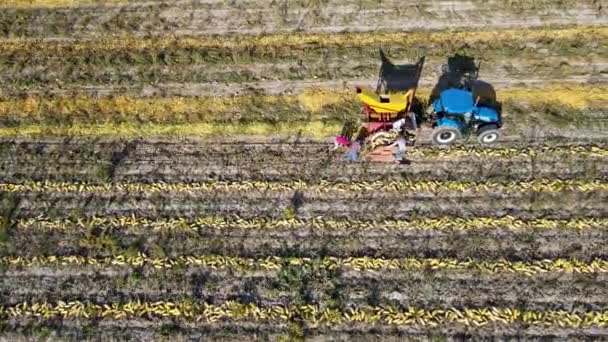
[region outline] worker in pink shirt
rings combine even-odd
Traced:
[[[345,137],[341,135],[339,136],[337,136],[334,141],[334,146],[332,150],[336,150],[341,147],[348,147],[348,146],[350,143],[350,141]]]

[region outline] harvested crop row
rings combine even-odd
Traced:
[[[401,181],[349,183],[333,183],[321,181],[320,183],[310,184],[303,182],[259,182],[255,181],[176,184],[158,183],[154,184],[136,183],[110,184],[99,184],[38,182],[19,184],[0,183],[0,191],[8,193],[33,192],[62,192],[85,193],[142,192],[150,194],[160,192],[243,191],[251,192],[256,191],[292,191],[303,190],[322,193],[340,191],[399,192],[403,193],[451,191],[458,192],[555,192],[570,191],[585,192],[608,191],[608,183],[600,180],[555,180],[548,179],[520,182],[498,183],[488,182],[484,183],[449,181],[424,181],[414,182],[405,180]]]
[[[220,269],[196,266],[156,269],[145,266],[117,266],[85,265],[48,266],[8,267],[4,274],[5,283],[0,289],[3,305],[8,306],[26,302],[51,302],[75,300],[101,302],[141,301],[146,302],[193,300],[197,302],[220,303],[236,298],[262,306],[309,304],[317,305],[321,308],[358,307],[367,305],[442,309],[447,308],[474,308],[491,306],[524,308],[537,311],[556,310],[582,311],[606,309],[605,297],[608,291],[603,285],[608,277],[608,273],[573,273],[569,271],[548,272],[533,274],[502,272],[492,273],[469,270],[442,269],[361,271],[345,269],[329,270],[322,268],[294,265],[284,265],[275,271],[236,271],[232,268]],[[427,290],[430,285],[433,289],[432,294]]]
[[[504,260],[492,261],[444,259],[386,259],[365,257],[340,259],[331,257],[320,259],[301,258],[293,257],[289,258],[269,257],[262,259],[256,259],[222,256],[185,256],[173,259],[167,258],[152,258],[141,254],[137,256],[127,256],[121,255],[104,258],[96,258],[77,256],[40,256],[28,258],[20,257],[0,257],[0,263],[6,266],[18,266],[27,267],[52,265],[57,266],[82,265],[109,266],[133,266],[152,267],[158,269],[192,266],[206,267],[214,269],[219,268],[227,268],[240,271],[265,270],[277,270],[286,265],[305,267],[320,267],[330,270],[341,268],[350,268],[358,271],[383,270],[421,271],[426,270],[459,270],[478,271],[486,273],[515,273],[527,275],[549,272],[595,273],[608,273],[608,260],[596,259],[590,262],[586,262],[573,259],[568,260],[564,259],[523,262],[516,262]]]
[[[608,277],[608,272],[576,272],[576,268],[534,273],[515,271],[485,271],[474,268],[462,269],[431,267],[420,269],[381,269],[354,270],[346,267],[330,269],[322,265],[307,264],[297,265],[286,263],[276,270],[246,269],[233,266],[223,267],[212,267],[197,265],[155,268],[148,264],[138,266],[124,265],[76,265],[72,264],[32,266],[6,266],[5,276],[7,281],[0,289],[4,305],[12,305],[25,302],[66,300],[120,301],[126,299],[148,301],[173,301],[192,296],[198,301],[221,302],[239,297],[246,298],[248,294],[251,300],[264,305],[289,304],[301,301],[326,307],[372,305],[374,291],[382,305],[415,306],[440,308],[459,307],[482,307],[489,304],[507,307],[515,306],[538,310],[572,309],[570,303],[583,310],[599,310],[607,307],[602,299],[608,292],[603,285]],[[433,294],[428,293],[421,284],[427,283],[431,278],[435,290]],[[514,293],[526,293],[528,301],[521,298],[513,298]],[[315,292],[306,299],[299,296],[311,290]],[[496,301],[491,301],[492,291],[496,294]],[[115,293],[108,293],[107,289],[117,289]],[[336,299],[336,291],[341,291],[340,296]],[[444,293],[446,298],[438,301]],[[339,298],[341,302],[331,302]]]
[[[85,216],[130,216],[134,214],[149,217],[193,217],[223,215],[250,217],[260,216],[313,218],[322,215],[328,217],[373,220],[390,218],[401,219],[427,215],[431,217],[455,216],[464,217],[478,216],[497,217],[508,215],[529,219],[544,217],[556,219],[575,217],[602,217],[605,213],[606,185],[600,181],[568,181],[496,183],[436,182],[431,181],[413,182],[399,182],[386,182],[318,185],[300,182],[286,183],[271,183],[257,182],[194,184],[110,184],[100,185],[43,183],[29,184],[3,184],[0,188],[5,191],[1,209],[17,218],[35,217],[41,214],[56,217],[79,213]]]
[[[354,221],[323,219],[300,220],[296,219],[232,219],[215,217],[194,219],[165,219],[153,220],[133,217],[56,219],[38,217],[10,222],[11,236],[5,241],[11,245],[28,245],[22,249],[6,248],[5,255],[12,253],[26,257],[41,255],[67,255],[74,254],[96,256],[127,252],[134,248],[157,255],[175,257],[205,253],[215,253],[227,256],[245,256],[258,258],[269,255],[313,257],[322,256],[334,256],[345,258],[352,256],[375,256],[389,258],[398,258],[408,256],[450,258],[507,258],[511,260],[525,260],[576,257],[588,260],[608,255],[608,251],[602,243],[608,224],[605,219],[548,220],[542,219],[527,221],[510,217],[465,219],[456,217],[436,219],[423,218],[406,221],[387,220],[369,221]]]
[[[398,219],[426,216],[435,218],[447,216],[468,217],[501,217],[507,215],[528,219],[544,218],[559,219],[574,217],[603,217],[608,214],[605,202],[607,193],[598,181],[584,182],[577,185],[571,182],[567,185],[527,185],[525,190],[518,182],[511,186],[497,183],[480,184],[476,185],[454,182],[449,191],[447,184],[419,187],[410,191],[392,189],[376,190],[372,187],[344,189],[335,188],[331,191],[325,188],[319,188],[314,191],[303,188],[274,189],[270,187],[236,187],[224,190],[216,186],[204,191],[202,186],[170,184],[159,187],[155,185],[117,184],[102,186],[72,185],[48,188],[26,185],[8,185],[13,191],[4,193],[0,209],[16,218],[36,217],[41,214],[51,217],[64,217],[75,214],[86,216],[115,216],[176,217],[193,218],[202,216],[229,215],[246,218],[259,217],[291,217],[310,218],[319,216],[367,220]]]
[[[48,230],[65,232],[89,230],[94,229],[105,231],[124,230],[145,233],[171,231],[201,233],[205,230],[225,230],[229,231],[234,229],[245,230],[294,230],[307,227],[316,230],[325,230],[329,232],[344,231],[371,231],[379,229],[384,232],[391,231],[424,231],[435,230],[460,232],[476,230],[483,231],[500,228],[512,231],[529,230],[571,230],[575,231],[592,230],[608,230],[608,219],[603,218],[593,219],[552,220],[548,219],[523,220],[508,216],[497,218],[492,217],[486,218],[469,218],[447,217],[437,219],[425,218],[410,220],[389,220],[375,221],[335,220],[324,218],[314,218],[310,220],[294,219],[275,219],[265,218],[245,219],[226,217],[202,217],[194,220],[180,219],[165,219],[151,220],[146,218],[132,216],[130,217],[113,217],[69,218],[55,219],[39,217],[35,218],[18,220],[15,224],[15,229],[23,229]]]
[[[36,317],[44,318],[85,319],[101,318],[122,319],[135,318],[154,319],[166,317],[173,317],[185,320],[214,322],[220,320],[289,321],[298,318],[310,324],[332,325],[350,323],[370,323],[396,325],[427,325],[434,326],[453,323],[475,326],[495,323],[566,327],[596,326],[600,327],[608,325],[608,312],[589,311],[585,312],[551,311],[543,312],[523,311],[513,308],[491,308],[469,309],[429,310],[411,307],[406,311],[400,311],[393,308],[371,307],[356,308],[343,311],[332,309],[321,310],[316,306],[312,305],[288,307],[281,306],[267,307],[259,307],[253,304],[243,304],[235,302],[228,302],[220,305],[162,302],[155,303],[139,302],[96,304],[73,301],[71,302],[19,304],[14,306],[0,307],[0,317],[6,319]]]
[[[74,255],[102,258],[139,251],[155,257],[176,258],[191,255],[220,255],[259,259],[270,256],[314,258],[325,257],[370,257],[394,259],[404,258],[499,259],[505,258],[512,261],[568,258],[577,258],[588,262],[608,257],[608,247],[605,243],[606,227],[602,218],[573,220],[540,220],[533,222],[499,218],[487,225],[480,223],[491,219],[461,219],[457,217],[486,211],[481,203],[479,208],[473,203],[452,212],[456,217],[439,219],[433,222],[429,219],[411,220],[417,226],[402,226],[398,221],[381,219],[394,216],[395,211],[380,207],[377,211],[363,215],[354,212],[349,215],[376,221],[356,221],[351,225],[345,221],[334,224],[327,220],[268,220],[268,226],[254,220],[234,219],[239,223],[223,224],[211,219],[199,226],[186,218],[173,220],[146,220],[138,218],[122,225],[107,225],[108,221],[76,218],[73,225],[62,219],[56,220],[35,216],[41,212],[51,216],[61,215],[65,200],[56,200],[54,209],[43,207],[38,211],[19,204],[11,214],[15,217],[36,217],[24,220],[4,218],[7,225],[5,246],[0,256],[21,256],[27,258],[43,255],[69,256]],[[593,215],[592,205],[583,204],[585,210],[554,205],[560,211],[547,213],[560,218],[570,215]],[[65,215],[111,213],[103,201],[98,209],[79,208],[65,209]],[[438,209],[432,206],[452,204],[437,199],[426,208],[418,200],[419,211],[409,216],[418,216],[422,210],[429,210],[431,216],[449,209]],[[544,217],[538,205],[529,212],[517,208],[511,212],[533,217]],[[152,211],[157,216],[173,216],[183,211],[181,203],[173,202],[179,207],[172,212]],[[305,205],[297,213],[298,217],[314,216],[306,213],[316,208],[316,204]],[[142,213],[137,208],[129,208],[129,212],[150,217],[151,208]],[[333,210],[323,212],[324,216],[345,216]],[[259,215],[274,216],[275,212],[269,209]],[[442,225],[441,221],[452,221],[464,224],[455,226],[450,223]],[[562,200],[564,196],[558,196],[554,201]],[[283,203],[272,203],[280,208]],[[247,211],[245,217],[254,216]],[[274,225],[280,221],[285,225]]]

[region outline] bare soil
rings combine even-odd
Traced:
[[[343,163],[341,152],[331,152],[329,143],[263,143],[222,144],[193,140],[185,141],[166,139],[162,140],[124,139],[51,139],[4,139],[0,144],[0,178],[3,182],[20,183],[31,181],[80,182],[98,183],[108,181],[146,183],[156,182],[177,183],[254,180],[271,181],[302,180],[312,182],[323,180],[340,182],[407,179],[412,180],[509,181],[548,178],[571,179],[608,179],[608,167],[601,156],[554,153],[545,147],[532,148],[539,152],[534,155],[524,153],[508,157],[470,155],[459,157],[416,156],[414,148],[408,165],[377,163]],[[590,151],[592,147],[605,148],[605,143],[563,142],[553,145],[555,149],[579,146]],[[419,149],[427,149],[428,132],[424,132]],[[506,143],[508,147],[519,148],[525,145]]]
[[[605,229],[589,229],[581,230],[524,228],[519,230],[512,230],[507,227],[464,231],[428,230],[393,230],[380,223],[375,224],[373,229],[365,230],[355,228],[345,229],[322,227],[310,223],[294,228],[244,228],[234,225],[220,229],[206,225],[189,232],[155,231],[151,228],[134,231],[119,226],[111,229],[106,226],[96,226],[90,230],[83,230],[76,227],[68,227],[66,231],[51,231],[34,225],[30,228],[12,228],[6,240],[7,246],[0,250],[0,255],[18,255],[31,257],[38,255],[84,255],[96,257],[104,257],[138,250],[149,255],[163,255],[169,257],[178,257],[184,255],[222,255],[260,258],[271,256],[321,257],[330,256],[347,258],[368,256],[386,258],[422,257],[427,258],[485,259],[536,260],[574,257],[581,260],[591,260],[608,256],[608,250],[603,242],[608,234]]]
[[[148,97],[257,94],[297,94],[307,87],[351,88],[355,84],[373,84],[377,65],[377,47],[284,48],[231,50],[227,48],[160,51],[112,51],[94,56],[73,48],[53,49],[53,43],[129,35],[145,38],[161,35],[197,37],[299,32],[312,33],[521,28],[608,24],[607,6],[600,1],[498,0],[416,1],[382,0],[277,1],[165,0],[50,8],[0,8],[0,38],[28,38],[41,45],[0,54],[0,97],[74,95]],[[107,256],[144,254],[160,257],[195,255],[311,257],[443,258],[524,261],[573,257],[587,262],[608,258],[606,229],[542,229],[497,227],[459,232],[442,229],[416,230],[391,230],[378,223],[368,229],[330,229],[305,223],[291,228],[198,227],[190,231],[151,230],[146,227],[70,226],[63,230],[49,230],[37,224],[27,227],[16,226],[18,218],[75,218],[123,216],[194,219],[203,216],[354,219],[379,222],[384,219],[501,217],[508,215],[522,219],[608,218],[608,191],[393,191],[318,191],[305,187],[291,190],[220,190],[145,192],[119,190],[105,193],[80,191],[0,192],[0,256]],[[559,109],[551,109],[552,120],[525,106],[511,113],[499,147],[534,149],[509,156],[421,156],[411,152],[412,165],[343,163],[339,152],[329,152],[330,141],[313,141],[298,137],[218,137],[212,140],[167,137],[126,139],[57,137],[0,138],[0,184],[43,181],[102,184],[285,181],[302,180],[314,185],[323,180],[340,183],[403,180],[421,181],[514,182],[543,179],[608,181],[607,159],[600,155],[563,153],[563,149],[604,150],[608,147],[603,103],[590,111],[577,113],[577,121]],[[232,300],[260,305],[314,305],[343,310],[366,305],[435,308],[473,308],[510,307],[525,310],[608,311],[606,273],[586,274],[554,272],[532,275],[520,273],[482,273],[470,270],[442,271],[363,271],[282,264],[278,270],[268,271],[181,267],[158,270],[148,266],[20,266],[1,264],[0,269],[0,305],[77,300],[106,304],[134,301],[185,301],[220,304]],[[188,322],[178,319],[51,319],[20,317],[0,320],[0,341],[61,340],[209,340],[228,341],[257,340],[370,341],[498,339],[597,340],[608,338],[607,327],[564,328],[495,323],[479,327],[453,324],[443,326],[346,324],[331,326],[306,324],[298,316],[288,322],[248,321]],[[606,84],[606,46],[578,37],[569,41],[554,39],[520,42],[403,46],[392,47],[390,54],[406,60],[423,53],[429,55],[422,86],[432,86],[445,56],[459,51],[483,57],[482,78],[499,87],[545,86],[550,83]],[[428,149],[430,128],[423,128],[416,148]],[[291,122],[304,122],[309,119],[300,112],[294,114]],[[244,113],[242,120],[260,120],[256,113]],[[2,117],[4,127],[22,123]],[[104,118],[90,118],[95,124]]]
[[[177,302],[185,298],[191,298],[198,303],[221,303],[231,300],[253,303],[260,306],[301,305],[305,302],[325,308],[338,306],[343,308],[392,305],[397,308],[412,306],[431,309],[447,308],[507,307],[538,311],[565,310],[606,310],[605,297],[608,291],[603,284],[606,280],[606,275],[553,273],[529,275],[503,273],[487,274],[474,271],[417,271],[413,272],[371,271],[358,272],[344,269],[328,274],[320,270],[306,270],[301,279],[287,281],[280,271],[257,274],[195,268],[158,271],[153,269],[135,268],[126,268],[112,272],[94,267],[84,274],[83,268],[73,269],[61,267],[27,271],[7,271],[2,294],[6,304],[14,305],[24,302],[58,301],[67,299],[96,302],[120,302],[140,300],[146,302],[168,301]]]
[[[526,1],[505,2],[501,1],[441,1],[431,2],[419,0],[404,4],[398,0],[383,1],[380,7],[376,1],[280,2],[266,0],[231,3],[190,1],[158,1],[43,9],[4,9],[0,10],[1,33],[6,37],[22,36],[37,37],[95,36],[125,33],[144,35],[166,33],[182,35],[241,34],[258,34],[266,32],[331,32],[387,30],[434,30],[460,28],[491,27],[497,28],[579,24],[606,24],[606,10],[599,2],[589,0],[558,2],[544,0],[531,4]]]

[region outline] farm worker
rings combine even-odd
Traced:
[[[361,148],[361,145],[359,141],[354,141],[349,148],[347,152],[343,158],[347,161],[358,161],[359,156],[359,152]]]
[[[397,148],[394,154],[396,163],[397,162],[401,162],[405,161],[406,146],[407,140],[402,134],[394,143],[389,146],[392,147],[397,147]]]
[[[340,147],[347,147],[349,144],[350,143],[348,139],[345,137],[341,135],[337,137],[336,137],[334,142],[334,146],[332,150],[336,150]]]
[[[402,132],[402,129],[405,124],[406,121],[405,118],[401,118],[393,123],[392,126],[392,130],[397,132],[400,133]]]

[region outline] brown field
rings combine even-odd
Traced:
[[[605,243],[608,226],[608,79],[608,6],[599,1],[399,1],[395,0],[195,1],[6,0],[0,6],[0,341],[166,340],[371,341],[497,339],[599,340],[608,338],[608,248]],[[373,85],[377,75],[379,46],[397,61],[413,61],[422,54],[428,56],[417,97],[425,105],[446,56],[461,52],[482,60],[480,77],[496,86],[505,121],[501,143],[487,148],[468,141],[446,149],[430,146],[430,127],[422,127],[417,145],[407,153],[412,165],[343,162],[341,153],[330,151],[330,142],[345,120],[359,117],[360,105],[353,96],[353,85]]]

